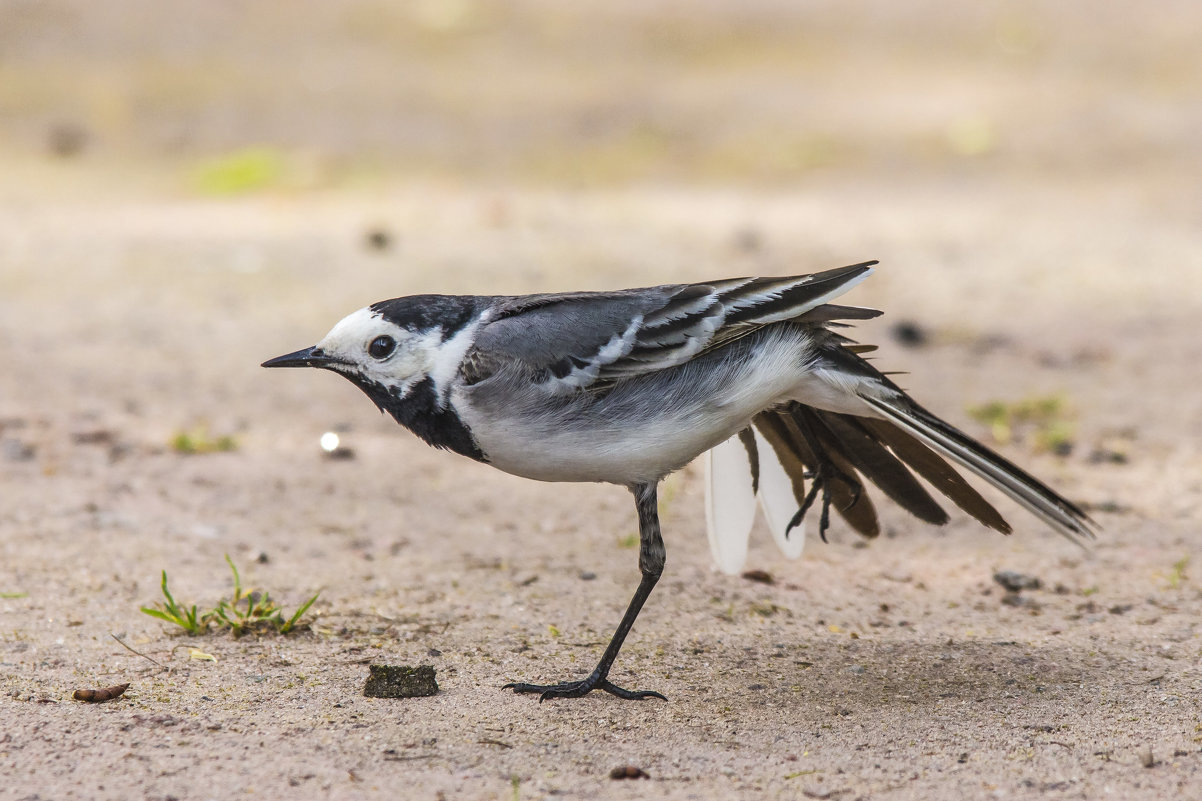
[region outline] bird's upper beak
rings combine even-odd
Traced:
[[[264,362],[261,366],[266,368],[289,367],[328,367],[337,361],[323,352],[320,348],[314,346],[274,358]]]

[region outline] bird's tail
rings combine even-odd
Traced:
[[[949,458],[981,477],[1071,541],[1081,544],[1095,537],[1097,526],[1080,507],[1013,463],[921,407],[903,394],[893,399],[863,398],[869,405],[883,416],[883,420],[866,420],[879,432],[889,425],[921,446],[938,460],[938,454]],[[945,494],[987,525],[1008,533],[1010,527],[989,507],[1000,526],[991,523],[960,502],[958,496],[944,490]],[[950,465],[940,459],[949,471]]]
[[[994,506],[961,476],[949,459],[977,474],[1072,541],[1079,543],[1094,537],[1096,526],[1083,510],[1022,469],[900,394],[894,399],[863,398],[881,417],[866,417],[822,410],[796,403],[756,415],[749,429],[710,452],[707,464],[709,478],[707,516],[711,546],[720,570],[738,572],[745,558],[757,492],[775,540],[789,557],[800,556],[804,530],[796,526],[793,513],[806,503],[811,478],[825,467],[838,477],[827,480],[824,489],[830,492],[831,506],[855,531],[871,539],[881,531],[876,511],[864,484],[864,478],[917,518],[936,525],[948,523],[948,515],[918,478],[987,527],[1009,534],[1011,527]]]

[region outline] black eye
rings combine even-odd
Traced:
[[[379,360],[383,360],[392,354],[396,346],[396,342],[391,336],[385,335],[381,335],[372,340],[368,347],[368,352],[371,357]]]

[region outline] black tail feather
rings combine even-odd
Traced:
[[[830,412],[794,403],[785,408],[759,414],[753,424],[772,447],[793,483],[793,490],[799,506],[806,496],[806,478],[820,467],[820,459],[809,442],[815,440],[825,458],[842,473],[867,479],[915,517],[938,526],[948,523],[948,516],[917,476],[925,480],[929,485],[987,527],[1009,534],[1012,528],[992,505],[965,480],[947,459],[890,421]],[[867,538],[878,536],[880,528],[874,506],[866,494],[840,482],[830,482],[832,505],[852,528]]]
[[[787,410],[776,410],[759,414],[752,422],[773,448],[793,483],[795,497],[800,505],[806,496],[804,474],[819,469],[820,462],[801,430],[801,426],[808,426],[817,437],[820,447],[825,451],[824,455],[840,473],[854,477],[858,474],[853,457],[845,454],[840,442],[821,426],[807,416],[816,410],[793,403]],[[875,507],[860,486],[850,486],[840,481],[830,481],[826,488],[831,494],[832,506],[855,531],[868,538],[879,536],[880,528]]]
[[[882,413],[885,419],[982,477],[1068,538],[1079,543],[1094,537],[1096,525],[1081,508],[1008,460],[929,412],[903,395],[899,400],[889,402],[879,399],[865,397],[865,401]]]
[[[856,469],[894,501],[921,520],[937,525],[944,525],[949,521],[947,514],[914,476],[903,462],[886,448],[883,442],[851,416],[810,409],[809,411],[841,446],[841,452]]]
[[[881,442],[889,447],[896,455],[925,480],[951,500],[961,509],[986,526],[1006,534],[1012,533],[1011,527],[998,511],[957,472],[948,461],[917,439],[887,421],[861,417],[857,422],[871,430]]]

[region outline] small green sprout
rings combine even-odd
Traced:
[[[222,600],[211,610],[201,613],[196,605],[180,608],[168,589],[167,574],[163,570],[161,587],[166,601],[153,607],[142,607],[141,612],[179,626],[192,635],[204,634],[212,625],[229,630],[237,637],[250,633],[274,631],[280,634],[287,634],[295,630],[300,619],[318,598],[320,593],[316,593],[304,603],[289,617],[285,619],[283,609],[273,601],[268,592],[242,588],[240,575],[231,558],[227,554],[225,558],[233,573],[234,591],[231,598]]]
[[[316,600],[319,593],[311,597],[287,621],[283,617],[282,608],[277,605],[266,591],[243,590],[238,570],[227,554],[226,559],[234,576],[234,594],[230,600],[221,600],[211,614],[214,620],[230,628],[236,637],[254,631],[274,629],[283,635],[293,630],[298,620]]]
[[[998,443],[1004,445],[1021,440],[1026,432],[1032,433],[1035,448],[1065,456],[1072,448],[1074,433],[1071,409],[1062,396],[1044,396],[1012,402],[993,401],[967,409],[970,416],[989,427],[993,439]]]
[[[252,147],[233,152],[207,161],[196,167],[193,173],[193,183],[198,192],[209,195],[236,195],[271,189],[281,184],[287,171],[283,154],[270,148]]]
[[[189,430],[181,430],[172,437],[170,445],[173,450],[182,454],[191,455],[233,451],[237,449],[237,442],[234,437],[227,435],[216,437],[210,436],[206,426],[201,425]]]
[[[166,603],[159,604],[158,608],[142,607],[141,612],[179,626],[189,634],[196,635],[203,633],[208,627],[207,616],[198,615],[198,607],[194,604],[190,607],[179,607],[168,588],[168,577],[164,569],[161,578],[161,590],[166,599]]]
[[[1187,555],[1173,563],[1171,572],[1168,579],[1170,588],[1177,589],[1188,577],[1186,571],[1191,558]]]

